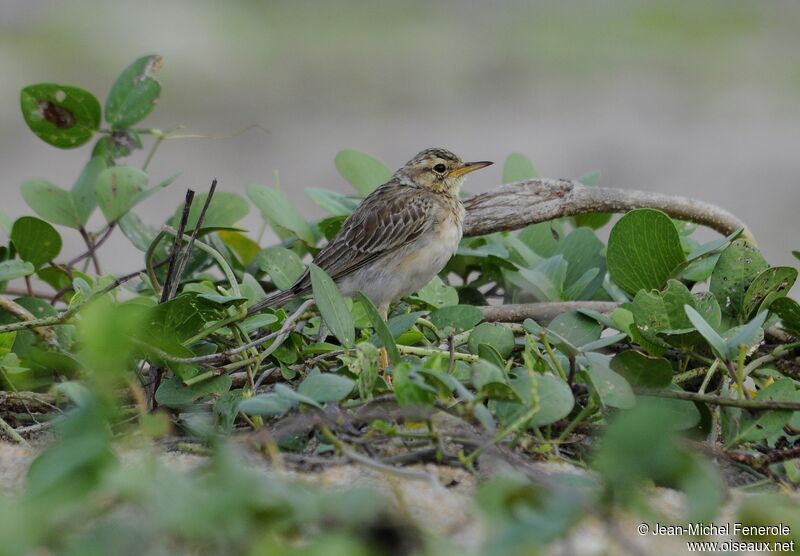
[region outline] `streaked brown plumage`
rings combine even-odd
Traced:
[[[385,316],[390,303],[423,287],[441,270],[455,251],[461,238],[464,209],[457,197],[466,173],[488,166],[490,162],[465,163],[451,152],[443,149],[428,149],[421,152],[395,173],[390,180],[373,191],[344,222],[339,232],[315,257],[314,262],[334,279],[344,295],[350,296],[362,290]],[[311,290],[310,277],[307,270],[290,289],[267,298],[250,308],[249,314],[270,306],[278,306]]]

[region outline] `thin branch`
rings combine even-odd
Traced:
[[[95,246],[86,229],[82,226],[79,227],[79,232],[84,241],[86,245],[88,250],[87,255],[91,257],[95,270],[96,274],[100,276],[101,272],[98,258],[95,251]]]
[[[661,210],[672,217],[707,226],[725,235],[744,227],[743,237],[753,240],[752,236],[742,221],[728,211],[706,202],[658,193],[590,186],[586,186],[570,180],[535,179],[508,184],[474,196],[463,202],[467,212],[464,224],[464,236],[473,236],[522,228],[528,225],[562,217],[597,212],[621,213],[638,208],[653,208]]]
[[[34,290],[30,293],[27,288],[21,288],[7,287],[4,293],[10,295],[22,297],[29,296],[50,300],[53,294],[51,293]]]
[[[92,255],[109,237],[113,231],[116,225],[116,222],[111,222],[106,228],[102,235],[93,244],[91,249],[74,258],[67,262],[64,266],[71,267],[75,265],[79,262]]]
[[[260,345],[274,338],[278,338],[285,337],[290,331],[295,321],[315,302],[312,298],[304,302],[296,311],[285,320],[280,330],[261,337],[235,348],[218,353],[204,355],[184,358],[180,357],[176,357],[151,346],[146,346],[150,349],[160,358],[171,362],[184,364],[203,363],[207,363],[226,359]],[[268,355],[282,343],[277,340],[265,353]]]
[[[528,318],[544,323],[548,322],[559,314],[580,309],[588,309],[608,314],[620,305],[614,302],[594,301],[570,301],[568,302],[543,302],[519,304],[511,304],[495,306],[485,306],[479,307],[483,313],[485,321],[496,322],[521,322]]]
[[[204,219],[217,185],[217,181],[215,178],[212,183],[203,207],[189,239],[185,250],[178,264],[169,295],[170,299],[175,296],[188,260],[190,256],[196,237],[202,226]]]
[[[4,420],[0,416],[0,431],[4,432],[10,438],[16,442],[25,446],[29,446],[28,442],[12,427]]]
[[[189,215],[194,195],[194,190],[188,189],[186,193],[184,206],[181,218],[170,255],[169,265],[163,289],[161,295],[160,302],[163,303],[171,299],[172,290],[171,286],[177,260],[181,247],[185,228]]]
[[[785,410],[800,411],[800,402],[784,400],[768,400],[738,399],[722,397],[685,391],[659,389],[637,389],[635,394],[655,397],[677,399],[707,403],[713,405],[737,407],[752,410]]]
[[[32,322],[38,320],[28,310],[5,296],[0,295],[0,309],[4,310],[21,321],[26,322]],[[46,342],[51,345],[56,343],[57,339],[55,333],[51,328],[44,327],[35,328],[35,333]]]
[[[0,333],[10,332],[16,330],[31,329],[62,324],[67,321],[83,307],[100,297],[112,291],[124,283],[140,275],[145,270],[141,269],[119,277],[107,286],[96,292],[88,298],[76,304],[64,311],[54,316],[41,318],[30,320],[25,320],[0,326]],[[170,259],[164,259],[155,264],[154,268],[160,267],[167,263]]]

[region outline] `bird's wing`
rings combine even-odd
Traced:
[[[318,253],[313,262],[335,280],[341,278],[386,254],[391,253],[419,238],[427,229],[436,223],[431,216],[434,212],[436,200],[427,191],[410,186],[389,182],[372,192],[345,221],[337,235]],[[296,296],[305,294],[311,287],[309,270],[306,271],[291,288],[261,301],[248,310],[248,315],[257,312],[265,307],[279,305]]]
[[[433,223],[431,217],[435,201],[427,191],[408,186],[390,182],[376,190],[366,198],[352,215],[343,224],[338,234],[318,253],[313,262],[328,273],[334,280],[338,279],[358,269],[385,254],[390,253],[420,237]],[[308,285],[309,280],[307,276],[302,276],[293,289],[305,289]]]

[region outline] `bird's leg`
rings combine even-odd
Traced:
[[[380,357],[380,367],[384,372],[384,379],[387,383],[391,385],[391,379],[385,372],[389,365],[388,354],[384,345],[379,349]],[[386,322],[388,318],[388,305],[389,304],[385,303],[378,306],[377,309],[380,316]]]

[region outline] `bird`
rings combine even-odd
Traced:
[[[462,234],[465,210],[459,198],[459,192],[467,174],[491,165],[490,161],[465,162],[451,151],[440,148],[430,148],[421,151],[393,174],[388,181],[372,191],[343,223],[337,234],[318,253],[312,261],[333,279],[344,296],[353,296],[360,291],[373,302],[382,318],[386,321],[390,304],[421,289],[442,270],[457,250]],[[310,273],[307,269],[289,289],[259,301],[248,309],[249,315],[268,307],[280,306],[311,291]],[[381,367],[388,368],[388,356],[381,349]]]

